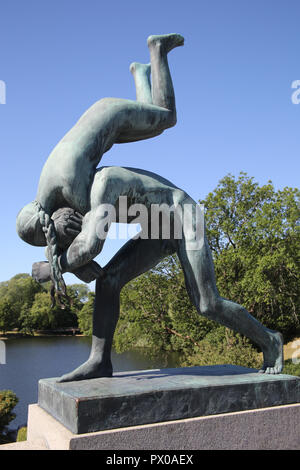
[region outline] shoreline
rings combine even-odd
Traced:
[[[59,336],[78,336],[80,337],[87,336],[80,332],[80,330],[76,327],[64,330],[57,329],[59,330],[38,330],[34,332],[33,333],[33,334],[18,332],[10,331],[12,332],[7,332],[4,334],[0,334],[0,340],[4,340],[3,341],[11,339],[24,338],[42,337]]]

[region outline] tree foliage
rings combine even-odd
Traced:
[[[8,281],[0,283],[0,297],[2,301],[0,304],[0,318],[3,318],[8,308],[8,304],[11,310],[10,321],[5,323],[5,328],[0,328],[5,330],[17,328],[21,330],[23,321],[30,310],[35,298],[36,294],[43,291],[43,287],[35,281],[27,274],[18,274]]]
[[[14,310],[13,305],[7,298],[3,297],[5,298],[0,298],[0,328],[4,333],[8,330],[15,327],[17,323],[17,317],[15,309]]]
[[[5,433],[7,429],[8,424],[16,417],[12,410],[18,402],[18,398],[16,396],[12,391],[8,390],[0,390],[0,443],[6,443]]]
[[[237,180],[231,174],[222,179],[214,192],[210,193],[204,201],[208,240],[213,253],[217,283],[221,295],[245,306],[248,311],[268,327],[280,330],[287,340],[300,331],[300,216],[300,193],[298,189],[286,188],[276,191],[272,183],[261,186],[242,172]]]
[[[88,299],[81,309],[77,312],[78,321],[78,325],[82,333],[88,336],[92,336],[92,319],[94,303],[95,295],[93,292],[88,292],[87,295],[87,299]]]
[[[15,276],[8,281],[0,283],[0,331],[5,332],[15,329],[24,333],[31,334],[37,330],[49,330],[67,327],[76,327],[78,323],[78,315],[88,298],[89,292],[89,287],[84,284],[74,284],[67,287],[68,294],[71,300],[70,306],[62,310],[58,305],[51,309],[50,291],[50,282],[42,285],[33,280],[31,276],[22,273]]]
[[[214,327],[214,323],[199,315],[191,303],[186,290],[183,274],[176,256],[171,256],[162,261],[156,268],[146,273],[125,286],[121,293],[121,310],[114,341],[115,348],[119,352],[136,347],[150,347],[152,353],[164,351],[171,351],[180,352],[184,354],[196,351],[205,334]]]

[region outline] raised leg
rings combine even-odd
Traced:
[[[137,101],[145,103],[152,104],[152,98],[151,89],[150,76],[151,68],[150,64],[141,64],[134,61],[130,66],[130,71],[134,77],[136,92],[136,97]]]
[[[176,115],[175,101],[175,97],[173,85],[168,63],[167,55],[173,48],[184,45],[184,38],[178,34],[170,34],[166,35],[153,35],[149,37],[147,41],[150,54],[152,81],[152,96],[153,104],[162,107],[171,111]]]
[[[150,54],[152,83],[152,101],[150,98],[150,88],[147,76],[149,72],[142,64],[133,63],[130,68],[135,78],[138,102],[127,103],[127,110],[123,113],[125,120],[125,127],[120,126],[120,131],[117,136],[116,143],[123,143],[136,141],[154,137],[162,133],[164,130],[174,126],[177,120],[176,116],[175,95],[171,76],[169,68],[167,54],[174,48],[183,45],[184,41],[183,37],[177,34],[160,35],[148,37],[148,45]]]

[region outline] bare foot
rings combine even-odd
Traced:
[[[89,359],[83,364],[77,368],[73,371],[62,376],[57,380],[58,383],[76,381],[85,380],[95,378],[108,377],[112,377],[112,372],[113,372],[111,363],[105,366],[97,361],[93,360],[94,359]]]
[[[173,34],[159,35],[152,35],[148,37],[147,43],[149,48],[151,48],[155,46],[157,46],[161,47],[166,54],[172,50],[173,48],[184,45],[184,38],[179,34],[171,33]]]
[[[269,348],[263,351],[264,362],[262,368],[259,372],[261,373],[274,374],[278,374],[282,372],[284,364],[283,355],[283,338],[281,334],[277,332],[269,330],[270,332],[270,339],[271,339]]]

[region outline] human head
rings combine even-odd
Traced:
[[[18,214],[16,224],[17,232],[21,239],[31,245],[36,246],[46,246],[47,244],[45,236],[41,225],[39,216],[40,206],[37,201],[32,201],[23,208]]]

